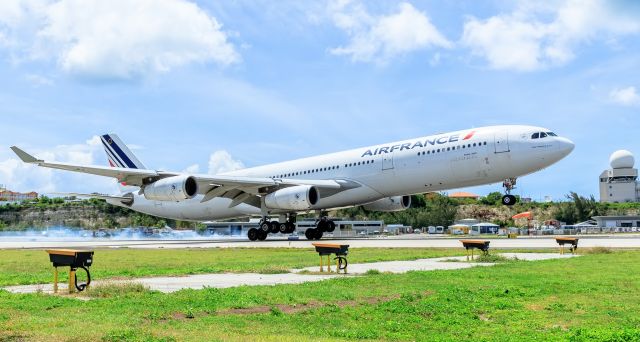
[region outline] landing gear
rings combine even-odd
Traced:
[[[296,214],[289,214],[288,218],[282,214],[279,221],[286,221],[282,223],[276,220],[272,221],[269,221],[269,218],[265,216],[260,220],[258,228],[253,228],[249,229],[248,233],[248,238],[252,241],[261,240],[261,241],[265,240],[270,233],[273,234],[280,233],[285,234],[289,234],[294,232],[296,228],[295,221],[296,223]]]
[[[283,234],[288,234],[293,233],[294,230],[295,232],[295,224],[290,222],[286,222],[284,223],[280,223],[279,226],[279,232]]]
[[[254,241],[258,240],[263,241],[267,238],[268,232],[261,229],[252,228],[248,231],[247,235],[250,241]]]
[[[503,185],[507,194],[502,197],[502,204],[507,206],[511,206],[517,203],[517,199],[515,196],[511,195],[511,192],[515,187],[517,180],[516,178],[509,178],[504,180]]]
[[[309,240],[320,240],[322,237],[324,232],[328,232],[330,233],[334,231],[336,227],[335,222],[334,222],[326,217],[322,217],[316,221],[316,228],[310,228],[305,231],[305,237]]]

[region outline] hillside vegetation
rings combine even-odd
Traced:
[[[599,203],[593,197],[587,198],[572,193],[567,196],[566,201],[549,203],[519,203],[511,207],[503,206],[500,202],[501,194],[496,192],[477,200],[457,200],[438,194],[412,195],[412,206],[408,210],[393,213],[373,212],[357,207],[331,212],[331,216],[364,220],[383,220],[387,223],[399,223],[415,227],[438,226],[449,226],[457,219],[471,218],[507,226],[525,225],[527,222],[512,222],[511,217],[517,213],[531,211],[536,221],[541,223],[553,219],[569,224],[573,224],[589,220],[592,216],[603,215],[635,215],[640,213],[640,203]],[[111,205],[102,200],[94,199],[78,201],[65,201],[60,198],[51,199],[46,197],[42,197],[37,200],[14,204],[0,205],[0,230],[16,230],[54,226],[64,226],[90,229],[127,227],[132,226],[163,227],[167,225],[177,228],[203,228],[193,223],[164,219],[136,212],[129,209]]]

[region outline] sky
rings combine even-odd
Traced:
[[[608,155],[621,148],[640,155],[640,2],[618,0],[516,1],[386,1],[332,0],[328,1],[44,0],[3,0],[0,4],[0,183],[16,191],[116,193],[118,189],[115,180],[44,169],[22,164],[8,147],[17,145],[43,159],[107,165],[97,135],[116,132],[149,168],[177,171],[214,173],[444,132],[497,124],[528,124],[546,127],[576,142],[572,155],[547,169],[520,179],[515,194],[541,201],[546,195],[560,201],[571,191],[598,197],[598,175],[609,166]],[[502,189],[500,183],[468,189],[482,195]]]

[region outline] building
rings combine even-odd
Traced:
[[[472,199],[477,200],[479,197],[479,195],[473,193],[467,192],[455,192],[448,195],[449,198],[462,199]]]
[[[596,226],[602,228],[625,228],[640,227],[640,216],[594,216],[593,218],[596,222]]]
[[[482,223],[478,223],[471,226],[470,234],[472,235],[487,234],[497,234],[500,227],[499,225],[487,222],[480,222]]]
[[[611,202],[615,203],[624,202],[636,202],[640,201],[640,185],[637,180],[638,172],[634,165],[634,157],[631,152],[624,150],[620,150],[613,153],[610,157],[610,163],[611,169],[602,172],[599,179],[600,187],[600,202]]]
[[[38,193],[34,192],[25,193],[15,192],[5,189],[4,185],[0,185],[0,202],[19,202],[27,200],[33,200],[38,198]]]

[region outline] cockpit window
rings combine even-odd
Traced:
[[[535,132],[537,133],[533,133],[533,136],[532,134],[531,139],[538,139],[539,137],[539,132]]]
[[[540,138],[544,138],[547,137],[547,133],[543,132],[540,132]]]
[[[555,137],[558,135],[552,132],[546,132],[547,135]]]

